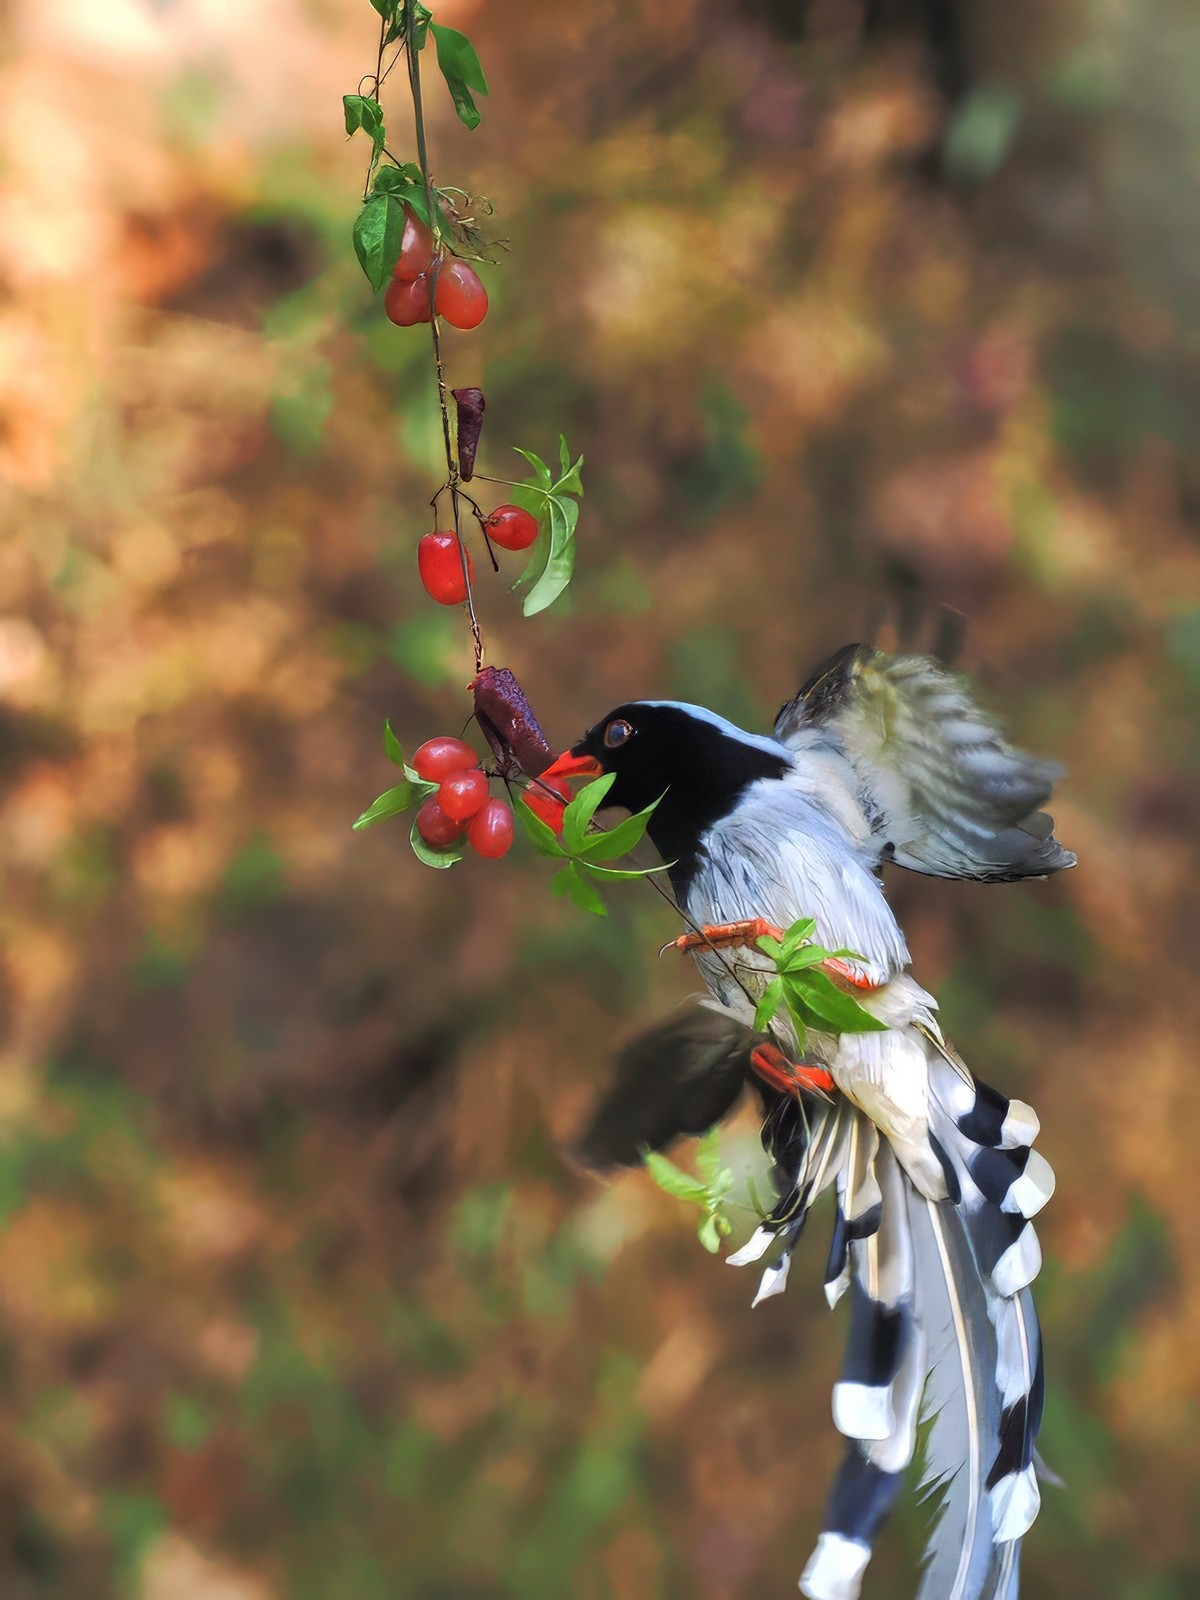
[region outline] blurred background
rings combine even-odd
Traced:
[[[383,1600],[730,1600],[793,1593],[840,1449],[828,1412],[842,1329],[823,1309],[815,1235],[785,1297],[749,1312],[753,1282],[700,1250],[691,1213],[634,1173],[607,1187],[570,1171],[560,1154],[604,1078],[612,1045],[689,992],[690,973],[655,953],[676,927],[656,895],[625,885],[595,920],[552,898],[531,850],[434,874],[411,857],[403,822],[353,835],[351,819],[393,780],[380,743],[385,714],[409,747],[464,720],[467,629],[418,589],[413,550],[441,469],[426,333],[387,324],[349,248],[366,149],[344,138],[340,100],[373,66],[378,24],[366,0],[9,0],[0,70],[0,803],[5,954],[0,981],[0,1587],[11,1600]],[[981,1076],[1037,1105],[1060,1190],[1041,1220],[1050,1383],[1043,1451],[1064,1479],[1026,1543],[1024,1596],[1180,1600],[1200,1594],[1200,1281],[1195,864],[1200,686],[1200,12],[1186,0],[780,0],[443,3],[436,14],[476,40],[492,87],[472,136],[426,66],[434,176],[490,197],[509,250],[481,330],[445,337],[450,381],[487,389],[481,471],[508,474],[513,443],[550,455],[560,431],[587,457],[577,583],[552,611],[526,622],[502,581],[480,578],[489,660],[516,670],[557,746],[628,695],[692,697],[758,728],[825,653],[899,617],[961,613],[968,665],[1022,743],[1069,766],[1055,813],[1080,870],[1044,886],[952,886],[895,874],[890,885],[949,1031]],[[867,1575],[869,1596],[910,1594],[928,1511],[906,1506]],[[391,149],[412,155],[400,74],[385,90]],[[748,1108],[725,1137],[740,1162],[757,1139]]]

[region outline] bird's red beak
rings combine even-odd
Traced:
[[[538,776],[544,780],[552,778],[594,778],[602,776],[604,770],[599,761],[589,755],[575,755],[566,750],[548,767]]]

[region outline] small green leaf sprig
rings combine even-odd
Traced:
[[[809,1030],[832,1034],[886,1031],[888,1025],[864,1009],[854,997],[836,985],[819,966],[831,958],[861,961],[861,955],[844,948],[831,951],[812,941],[816,919],[804,917],[789,926],[781,941],[767,935],[757,940],[757,948],[772,959],[777,970],[756,1006],[755,1029],[765,1032],[782,1004],[791,1016],[801,1050],[805,1047]]]
[[[583,455],[572,461],[564,435],[559,435],[559,473],[557,478],[545,461],[534,452],[514,446],[515,451],[531,466],[532,473],[520,482],[478,475],[483,481],[502,484],[512,491],[512,501],[538,518],[541,533],[530,550],[528,563],[513,585],[514,590],[526,590],[522,606],[524,616],[532,616],[548,608],[570,584],[575,564],[575,535],[579,513],[579,499],[584,493],[581,477]]]
[[[554,894],[568,898],[577,908],[596,915],[607,915],[607,910],[595,887],[596,883],[646,878],[667,870],[666,866],[640,869],[622,869],[602,865],[628,854],[642,839],[659,800],[606,830],[592,831],[593,817],[615,780],[615,774],[608,774],[583,786],[564,810],[561,838],[523,802],[516,807],[516,815],[539,853],[562,864],[550,883]]]
[[[719,1253],[721,1239],[732,1233],[732,1223],[726,1212],[725,1203],[734,1183],[733,1170],[721,1162],[718,1127],[714,1126],[699,1141],[696,1154],[696,1163],[700,1176],[694,1177],[677,1166],[664,1156],[647,1148],[643,1152],[646,1167],[655,1184],[668,1195],[699,1206],[704,1214],[697,1226],[697,1236],[708,1253]]]

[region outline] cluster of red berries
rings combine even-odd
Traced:
[[[460,842],[465,831],[467,841],[478,855],[491,860],[505,855],[513,843],[514,823],[512,810],[504,800],[489,797],[487,775],[480,770],[478,754],[461,739],[443,735],[427,741],[415,753],[411,765],[421,778],[439,785],[437,793],[426,799],[417,813],[416,828],[421,837],[431,848],[443,850]]]
[[[454,531],[437,531],[423,537],[418,543],[418,565],[421,582],[430,596],[441,604],[455,605],[466,601],[468,581],[474,582],[474,562]],[[484,528],[491,541],[505,550],[516,551],[528,548],[538,538],[539,526],[537,518],[523,508],[513,505],[501,505],[484,520]]]
[[[385,313],[394,324],[404,327],[430,321],[433,314],[443,317],[451,326],[463,330],[473,329],[483,321],[488,309],[488,294],[478,275],[468,263],[455,258],[443,259],[430,229],[406,207],[401,249],[384,300]],[[441,264],[432,280],[430,275],[439,259]]]

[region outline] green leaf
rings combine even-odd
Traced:
[[[536,492],[524,493],[518,488],[511,491],[513,503],[522,505],[539,519],[539,536],[530,549],[526,566],[511,585],[513,592],[532,587],[544,573],[551,549],[551,530],[549,516],[549,500]]]
[[[842,990],[825,974],[815,969],[783,977],[789,1005],[794,1011],[803,1009],[805,1021],[823,1031],[841,1033],[856,1033],[887,1030],[887,1025],[866,1011],[853,997]]]
[[[398,0],[369,0],[372,6],[385,21],[395,22],[398,6]]]
[[[523,605],[524,616],[532,616],[541,612],[554,602],[568,585],[573,574],[575,555],[575,529],[578,518],[578,504],[574,500],[551,498],[548,503],[550,516],[550,537],[545,566],[525,598]]]
[[[555,875],[551,883],[552,893],[567,897],[576,908],[594,915],[607,916],[607,908],[594,887],[583,879],[574,863],[568,862]]]
[[[782,980],[777,977],[768,984],[757,1006],[754,1019],[754,1029],[759,1032],[765,1032],[784,998],[784,990]]]
[[[384,145],[386,136],[381,107],[374,97],[358,95],[343,96],[343,103],[346,132],[350,136],[360,128],[372,138],[374,153],[377,157]]]
[[[343,102],[346,134],[350,136],[362,126],[362,113],[363,97],[358,95],[343,95]]]
[[[523,797],[515,809],[516,815],[540,854],[556,859],[565,859],[567,854],[553,830],[540,817],[536,816]]]
[[[574,852],[589,861],[605,861],[614,860],[629,853],[644,837],[649,820],[661,801],[661,796],[645,809],[625,819],[604,832],[586,837]]]
[[[644,1161],[650,1175],[657,1186],[672,1197],[706,1206],[708,1202],[707,1184],[683,1171],[662,1155],[647,1148],[644,1154]]]
[[[548,492],[553,481],[551,470],[542,459],[533,452],[519,447],[513,447],[516,452],[531,465],[541,488]]]
[[[805,970],[818,965],[826,959],[829,953],[820,946],[808,945],[798,949],[788,957],[786,950],[781,954],[777,964],[779,971],[786,973],[793,973]]]
[[[475,48],[465,35],[454,29],[431,22],[429,26],[434,36],[439,67],[444,77],[460,120],[470,129],[476,128],[482,119],[476,106],[471,91],[485,95],[490,91]]]
[[[388,817],[399,814],[411,808],[417,797],[413,785],[408,782],[404,782],[380,794],[367,810],[362,813],[352,825],[354,830],[360,830]]]
[[[404,206],[394,191],[373,194],[363,205],[354,224],[353,241],[356,255],[373,289],[379,291],[388,279],[399,255],[404,225]]]
[[[385,720],[384,731],[384,748],[387,759],[397,766],[406,767],[402,748],[391,727],[390,720]]]
[[[598,865],[581,856],[577,856],[572,859],[579,871],[597,879],[615,881],[631,881],[667,872],[674,863],[666,863],[654,867],[631,869],[618,869]]]
[[[404,35],[406,30],[403,4],[397,4],[397,0],[371,0],[372,4],[385,16],[390,15],[385,7],[390,5],[395,16],[385,38],[385,44],[389,44]],[[430,20],[432,13],[417,0],[415,4],[414,42],[418,51],[424,48]]]
[[[719,1254],[721,1237],[721,1222],[725,1220],[717,1212],[710,1212],[698,1225],[697,1236],[703,1247],[711,1254]]]
[[[513,585],[514,590],[528,589],[523,608],[525,615],[532,616],[547,608],[562,592],[571,580],[575,559],[575,533],[578,520],[578,504],[572,497],[584,493],[580,476],[582,456],[572,465],[564,437],[560,436],[559,458],[563,468],[563,476],[555,483],[549,466],[536,453],[517,447],[517,452],[532,468],[533,482],[513,486],[512,499],[539,518],[541,527],[538,539],[531,549],[526,566]]]
[[[795,952],[799,947],[809,942],[815,930],[815,918],[805,917],[796,921],[785,931],[781,946],[782,954],[785,959]]]
[[[781,957],[783,948],[780,942],[769,936],[763,936],[756,941],[758,949],[769,956],[777,965]]]
[[[595,811],[599,808],[616,779],[616,773],[609,773],[584,785],[566,807],[563,814],[562,841],[566,852],[573,855],[579,853]]]
[[[439,849],[430,845],[420,836],[415,819],[410,836],[410,842],[415,855],[427,866],[440,869],[448,868],[463,858],[462,851],[453,846]]]
[[[583,488],[580,474],[584,459],[582,453],[574,463],[570,462],[569,453],[564,436],[560,435],[560,460],[561,476],[552,488],[552,492],[561,495],[583,495]]]
[[[380,166],[376,171],[372,184],[372,194],[392,194],[403,205],[407,206],[428,226],[433,226],[423,176],[419,167],[409,162],[398,166],[389,163]]]

